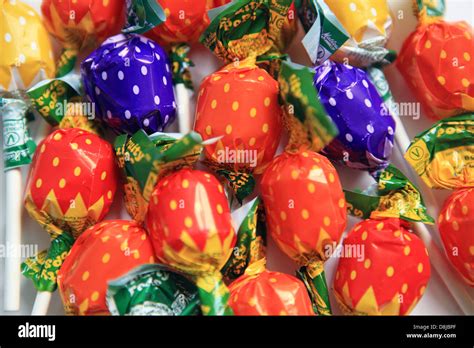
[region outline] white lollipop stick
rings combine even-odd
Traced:
[[[182,82],[175,85],[175,92],[177,104],[177,112],[178,116],[179,128],[180,133],[185,134],[189,133],[191,129],[191,124],[192,120],[191,111],[190,101],[191,97],[191,93]]]
[[[46,315],[48,311],[50,302],[51,300],[52,294],[51,292],[43,291],[38,291],[36,296],[31,315]]]

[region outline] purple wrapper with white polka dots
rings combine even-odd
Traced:
[[[132,134],[141,129],[150,134],[163,130],[166,126],[174,121],[176,112],[176,104],[173,90],[171,69],[168,57],[163,49],[156,42],[139,35],[124,35],[120,34],[112,37],[107,40],[82,62],[81,71],[86,94],[95,107],[95,115],[109,127],[118,133],[127,133]]]
[[[395,122],[375,87],[371,82],[365,71],[351,66],[330,61],[326,61],[325,63],[315,68],[314,85],[319,94],[320,100],[327,112],[338,128],[340,134],[322,151],[328,158],[342,163],[352,168],[373,171],[386,167],[392,152],[395,127]]]

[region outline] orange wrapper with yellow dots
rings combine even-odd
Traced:
[[[326,246],[330,246],[329,250],[334,250],[340,239],[346,225],[346,204],[340,181],[336,170],[327,158],[314,152],[301,150],[294,153],[286,152],[275,158],[265,171],[261,181],[261,189],[267,220],[267,226],[270,234],[282,251],[294,260],[304,267],[301,273],[306,278],[307,284],[312,290],[311,294],[319,314],[325,315],[331,312],[324,275],[323,263],[331,254]],[[321,289],[314,289],[310,283],[319,278],[314,286]],[[315,202],[324,202],[324,204],[315,204]]]
[[[100,223],[87,229],[76,241],[58,273],[58,285],[63,303],[68,314],[79,315],[110,315],[106,303],[107,283],[125,274],[137,266],[155,262],[154,254],[152,246],[145,230],[134,221],[112,220]]]
[[[474,111],[474,43],[472,27],[465,22],[447,23],[437,16],[430,17],[429,7],[423,7],[419,15],[420,22],[417,28],[405,41],[397,61],[397,67],[424,108],[425,113],[431,118],[440,119],[464,113],[470,111]]]
[[[474,235],[473,230],[474,194],[474,189],[470,188],[466,188],[453,192],[445,202],[438,219],[438,224],[439,230],[448,258],[467,284],[474,288]]]
[[[421,298],[426,288],[430,275],[430,263],[427,251],[422,241],[415,235],[408,230],[408,223],[402,219],[389,218],[382,220],[365,220],[357,224],[345,239],[342,248],[343,253],[339,262],[334,283],[335,296],[345,314],[366,315],[408,315],[413,309]]]
[[[200,171],[185,168],[165,177],[158,182],[151,196],[146,223],[151,236],[151,240],[158,260],[174,268],[190,275],[195,279],[198,289],[203,315],[222,315],[233,314],[228,304],[229,292],[223,281],[220,271],[232,252],[236,239],[236,234],[231,222],[231,215],[227,199],[222,186],[213,175]]]
[[[37,256],[26,261],[23,270],[24,274],[33,280],[38,290],[54,291],[55,286],[56,273],[49,268],[48,260],[52,259],[60,261],[55,266],[58,270],[70,246],[71,238],[76,238],[87,228],[103,219],[107,213],[113,201],[117,185],[117,176],[114,152],[111,145],[93,133],[77,128],[57,129],[39,144],[32,163],[27,184],[25,203],[26,208],[31,217],[37,221],[51,236],[52,244],[48,254],[41,253]]]
[[[2,47],[2,53],[0,56],[0,93],[4,91],[14,91],[20,89],[26,89],[30,87],[44,79],[53,77],[55,72],[52,49],[48,34],[38,14],[29,6],[20,2],[14,2],[3,0],[0,3],[0,47]]]

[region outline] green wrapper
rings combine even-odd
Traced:
[[[443,0],[414,0],[415,2],[416,10],[417,14],[423,13],[429,16],[430,17],[440,17],[444,15],[445,9],[445,1]]]
[[[127,22],[126,27],[121,31],[124,33],[131,33],[142,34],[152,29],[166,20],[166,17],[164,12],[157,0],[126,0],[127,8]]]
[[[297,277],[302,280],[306,287],[311,298],[314,312],[321,316],[328,316],[332,315],[332,311],[329,298],[329,293],[324,268],[324,262],[320,260],[311,263],[308,266],[302,267],[296,272]]]
[[[185,44],[178,44],[172,46],[169,56],[172,63],[173,82],[175,85],[180,83],[184,84],[186,88],[190,90],[194,90],[192,82],[191,74],[189,68],[194,66],[194,63],[190,60],[188,56],[190,49],[189,45]]]
[[[175,316],[196,315],[200,315],[200,304],[196,286],[182,274],[178,273],[163,265],[151,264],[139,266],[125,275],[108,283],[107,298],[107,305],[112,315],[139,315],[147,316],[156,315]]]
[[[360,218],[371,218],[375,219],[380,218],[400,218],[408,221],[425,223],[430,224],[434,224],[434,219],[428,215],[427,210],[420,192],[405,176],[404,174],[390,164],[387,168],[377,173],[377,191],[373,194],[344,190],[349,213]]]

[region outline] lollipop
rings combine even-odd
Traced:
[[[474,281],[473,265],[474,260],[471,215],[473,200],[472,189],[474,185],[474,167],[473,163],[474,155],[474,114],[465,114],[444,119],[416,137],[406,152],[405,157],[427,185],[431,188],[456,190],[448,198],[445,202],[438,218],[438,227],[448,259],[467,284],[473,287]]]
[[[127,133],[132,134],[141,129],[150,134],[161,130],[174,121],[176,108],[172,85],[171,71],[168,58],[162,48],[154,42],[139,35],[130,34],[128,35],[118,35],[108,39],[82,63],[82,76],[86,94],[96,107],[96,116],[109,127],[119,133]]]
[[[48,136],[39,146],[32,163],[26,190],[25,206],[31,217],[37,221],[51,235],[51,245],[48,251],[44,251],[34,257],[27,259],[22,266],[23,274],[32,280],[36,288],[41,292],[52,293],[56,287],[56,275],[74,240],[87,228],[103,219],[112,204],[117,184],[117,180],[114,154],[111,146],[96,135],[87,131],[75,128],[57,130]]]
[[[64,48],[62,55],[59,61],[59,68],[58,75],[62,76],[69,72],[73,69],[78,52],[85,50],[87,51],[95,47],[108,37],[118,33],[124,24],[125,14],[125,7],[123,1],[81,0],[73,1],[51,0],[43,0],[41,8],[45,19],[45,24],[49,32],[61,42]]]
[[[402,220],[393,218],[378,220],[367,219],[359,223],[350,231],[343,244],[342,250],[357,247],[363,250],[363,259],[356,255],[340,258],[334,283],[334,287],[336,298],[344,313],[355,315],[408,315],[413,309],[421,298],[426,288],[430,275],[430,265],[428,253],[422,241],[408,229],[408,224]]]
[[[86,230],[75,242],[58,273],[58,284],[62,300],[67,313],[75,315],[100,315],[109,314],[106,304],[106,298],[107,282],[123,275],[137,266],[155,262],[152,246],[145,230],[132,221],[116,220],[110,220],[95,225]]]
[[[472,57],[474,57],[474,42],[472,28],[465,22],[447,23],[440,18],[444,11],[444,0],[436,1],[418,0],[415,5],[418,12],[419,23],[416,29],[404,42],[400,55],[397,61],[397,67],[411,89],[421,103],[427,115],[432,118],[439,119],[460,114],[474,110],[474,90],[473,86],[474,76],[474,67]]]
[[[392,151],[395,128],[395,123],[390,113],[368,75],[365,71],[348,65],[328,61],[315,68],[314,84],[320,99],[330,117],[336,124],[340,133],[337,138],[328,145],[323,151],[330,159],[338,161],[352,168],[368,170],[372,171],[386,167]]]

